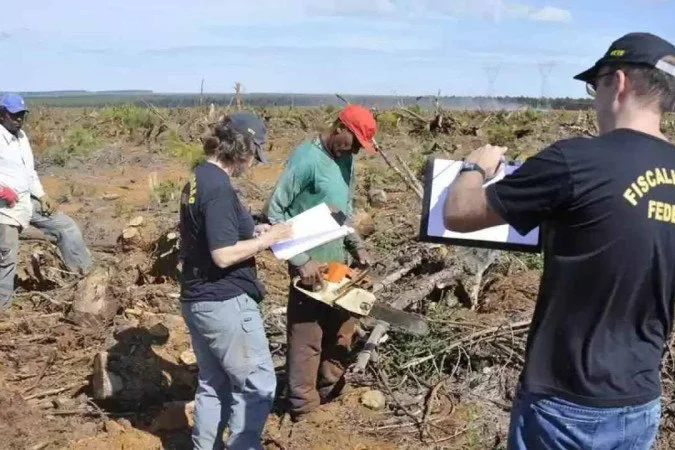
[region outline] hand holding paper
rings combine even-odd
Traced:
[[[276,257],[280,259],[287,260],[301,253],[354,232],[352,228],[345,226],[340,226],[333,217],[329,208],[324,202],[292,218],[286,222],[291,225],[293,230],[291,238],[274,244],[271,248]]]

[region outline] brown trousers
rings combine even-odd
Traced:
[[[291,286],[289,290],[289,296],[287,312],[287,340],[288,344],[287,365],[289,413],[296,417],[311,411],[322,403],[329,401],[338,395],[344,386],[344,374],[348,364],[357,319],[345,311],[330,307],[306,296]]]

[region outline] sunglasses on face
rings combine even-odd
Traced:
[[[595,97],[597,93],[597,88],[599,80],[603,77],[614,74],[615,70],[614,70],[600,74],[597,75],[594,80],[590,81],[586,83],[586,90],[588,94],[592,97]]]

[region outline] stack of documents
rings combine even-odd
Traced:
[[[287,240],[279,242],[271,246],[271,250],[278,259],[287,260],[301,253],[347,235],[354,232],[354,229],[346,226],[340,226],[333,217],[330,210],[326,204],[322,203],[288,220],[288,223],[292,225],[293,237]]]

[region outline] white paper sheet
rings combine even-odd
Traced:
[[[433,167],[433,178],[424,182],[431,185],[431,189],[427,233],[430,237],[474,240],[498,243],[521,244],[535,247],[539,240],[539,227],[534,229],[524,236],[520,235],[514,228],[506,224],[495,226],[472,232],[461,233],[447,230],[443,223],[443,205],[453,182],[461,169],[462,161],[448,160],[437,158]],[[503,165],[494,178],[483,185],[485,187],[500,180],[507,174],[514,172],[519,166]]]
[[[326,204],[322,203],[290,219],[288,223],[292,225],[293,235],[291,239],[280,242],[271,246],[271,250],[278,259],[287,260],[301,253],[331,241],[345,236],[355,231],[351,228],[346,226],[340,226],[332,216],[330,210]]]

